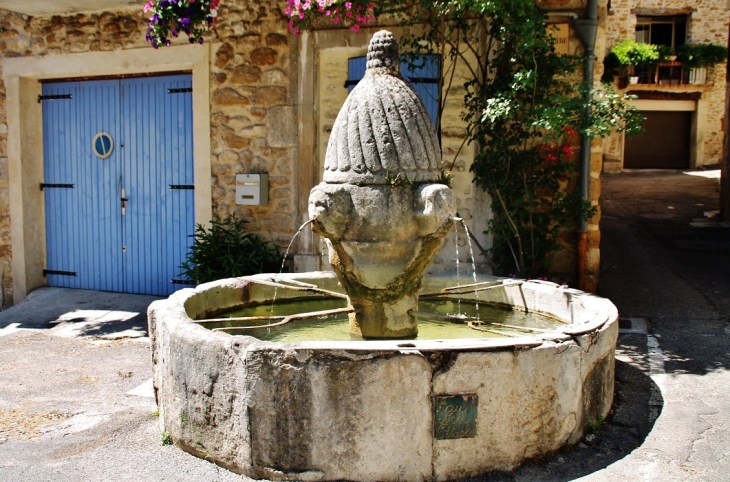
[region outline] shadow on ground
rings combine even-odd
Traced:
[[[665,359],[664,369],[667,373],[702,375],[730,368],[730,353],[727,348],[730,331],[730,276],[730,224],[718,220],[718,179],[711,176],[712,172],[679,172],[649,171],[602,176],[601,267],[599,294],[612,300],[623,317],[642,317],[649,321],[651,332],[661,337],[661,346]]]
[[[48,330],[54,335],[72,337],[125,338],[147,336],[147,308],[150,303],[160,298],[154,296],[49,287],[43,287],[31,292],[26,299],[14,306],[0,313],[0,337],[22,329]]]

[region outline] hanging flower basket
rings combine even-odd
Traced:
[[[217,18],[217,10],[220,0],[151,0],[144,6],[144,12],[152,14],[148,21],[148,32],[146,36],[147,41],[155,48],[171,45],[171,38],[177,38],[182,32],[187,35],[191,43],[204,43],[203,34],[208,30],[214,28]]]
[[[298,36],[302,30],[309,29],[314,20],[320,18],[329,19],[333,25],[344,25],[357,32],[365,25],[374,21],[374,5],[371,0],[289,0],[284,12],[289,18],[289,30]]]

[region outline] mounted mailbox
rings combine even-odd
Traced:
[[[241,205],[268,205],[268,174],[240,174],[236,176],[236,204]]]

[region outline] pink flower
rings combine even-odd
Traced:
[[[351,30],[356,33],[360,31],[360,26],[356,24],[351,27]]]
[[[143,11],[146,13],[151,9],[153,8],[153,1],[150,1],[144,6]]]

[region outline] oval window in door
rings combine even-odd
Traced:
[[[94,136],[92,143],[93,151],[96,156],[101,159],[105,159],[109,157],[113,150],[113,140],[110,134],[104,131],[101,131]]]

